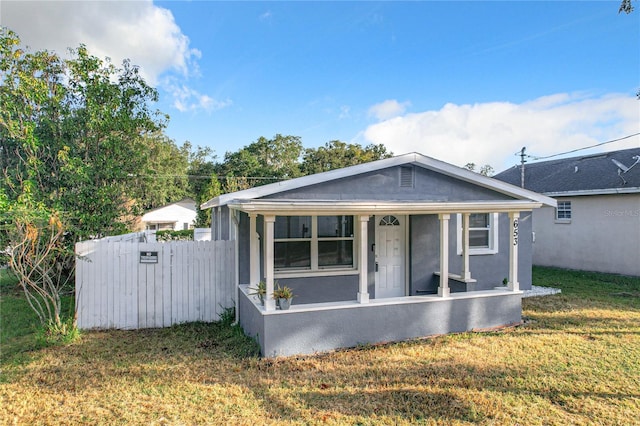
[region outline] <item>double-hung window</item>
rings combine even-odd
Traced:
[[[274,268],[279,271],[291,271],[300,270],[315,271],[329,269],[354,269],[354,223],[353,216],[277,216],[274,229],[275,244],[274,257]]]
[[[490,215],[487,213],[476,213],[474,214],[470,214],[469,219],[469,245],[470,249],[483,248],[490,248],[490,238],[491,224]]]
[[[494,254],[498,252],[498,213],[473,213],[469,215],[469,254]],[[462,255],[462,231],[463,223],[461,214],[457,214],[457,253]]]
[[[571,201],[558,201],[557,203],[556,216],[556,220],[562,222],[570,222],[572,217],[572,210]]]

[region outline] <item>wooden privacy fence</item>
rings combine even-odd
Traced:
[[[140,242],[140,238],[130,238],[126,241],[114,239],[85,241],[76,244],[76,303],[79,329],[104,328],[135,329],[141,328],[166,327],[179,323],[197,321],[217,321],[225,308],[232,307],[236,298],[235,281],[235,258],[234,241],[167,242],[163,243]]]

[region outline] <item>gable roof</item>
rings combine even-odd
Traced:
[[[620,193],[633,193],[640,192],[640,148],[635,148],[569,158],[525,164],[525,188],[534,191],[548,195],[588,195]],[[493,178],[515,185],[521,185],[521,166],[517,165],[498,174]],[[624,167],[628,169],[625,173]]]
[[[467,182],[505,194],[514,198],[539,202],[550,205],[555,205],[555,201],[537,193],[488,177],[418,153],[410,153],[394,157],[306,176],[284,181],[278,182],[218,196],[202,204],[200,209],[206,209],[226,205],[235,200],[251,200],[287,191],[370,172],[392,167],[404,165],[415,165]]]

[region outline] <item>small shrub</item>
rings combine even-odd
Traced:
[[[220,317],[219,322],[223,325],[230,325],[234,323],[235,321],[235,308],[231,307],[229,308],[225,308],[221,314],[220,313]]]
[[[80,332],[75,323],[73,318],[64,319],[59,325],[51,322],[45,326],[39,327],[36,333],[36,340],[40,345],[45,346],[70,343],[77,340],[80,336]]]
[[[180,230],[178,231],[168,230],[156,231],[156,241],[193,241],[194,237],[194,232],[193,228],[188,230]]]

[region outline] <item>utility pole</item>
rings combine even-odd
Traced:
[[[526,155],[525,153],[526,147],[522,147],[520,154],[521,160],[521,187],[525,189],[525,164],[526,160],[525,159]]]

